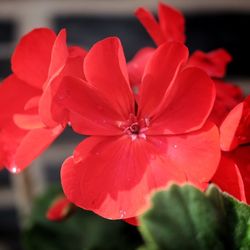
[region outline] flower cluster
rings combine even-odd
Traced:
[[[223,80],[227,65],[232,59],[229,53],[222,48],[206,53],[199,50],[190,55],[185,43],[185,19],[180,12],[164,4],[159,4],[159,21],[146,9],[140,7],[136,12],[136,16],[155,43],[155,47],[141,48],[130,62],[126,63],[121,41],[116,37],[109,37],[94,44],[89,51],[76,47],[67,47],[65,30],[60,31],[58,35],[46,28],[35,29],[23,37],[15,49],[11,60],[13,73],[3,81],[0,87],[0,165],[16,174],[29,165],[39,155],[63,132],[64,128],[70,124],[75,132],[87,136],[75,149],[73,155],[65,160],[61,169],[61,183],[67,199],[61,199],[47,216],[52,219],[63,217],[65,206],[69,207],[69,201],[82,208],[93,211],[101,216],[111,219],[124,219],[131,223],[135,222],[133,218],[143,213],[149,204],[149,196],[153,191],[167,187],[172,182],[181,184],[188,182],[204,191],[211,182],[244,202],[250,202],[250,183],[248,166],[250,162],[249,151],[250,134],[248,130],[250,126],[250,99],[243,100],[243,94],[239,88]]]

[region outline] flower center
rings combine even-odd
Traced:
[[[138,138],[141,138],[146,139],[146,135],[145,133],[148,128],[149,124],[149,120],[145,118],[146,119],[142,119],[138,120],[138,118],[133,114],[131,114],[129,118],[126,122],[121,122],[119,125],[119,127],[123,130],[124,134],[126,134],[130,136],[132,140],[134,140]]]

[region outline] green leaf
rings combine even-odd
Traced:
[[[230,246],[231,244],[231,249],[249,250],[250,248],[250,206],[248,206],[244,204],[239,202],[230,196],[226,195],[224,201],[227,214],[227,226],[229,230],[228,231],[228,239]]]
[[[90,212],[79,209],[70,217],[64,221],[60,222],[50,222],[45,217],[46,212],[50,204],[62,191],[58,188],[50,188],[46,194],[36,200],[31,216],[28,219],[22,235],[23,247],[26,250],[100,250],[98,249],[114,250],[118,249],[125,250],[130,249],[132,250],[137,248],[142,242],[140,235],[136,227],[129,225],[122,221],[113,221],[102,218]]]
[[[211,185],[208,190],[204,193],[189,185],[181,187],[173,185],[166,191],[161,191],[155,194],[152,200],[152,206],[150,210],[143,215],[140,219],[141,224],[140,231],[145,241],[145,245],[140,248],[140,250],[178,250],[182,249],[189,250],[245,250],[250,249],[250,207],[219,191],[215,186]]]

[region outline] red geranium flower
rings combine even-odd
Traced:
[[[205,71],[216,83],[216,90],[217,94],[213,110],[210,116],[210,120],[217,124],[219,126],[232,108],[244,99],[240,88],[230,83],[226,83],[218,79],[224,77],[228,63],[231,62],[232,58],[230,54],[224,49],[218,49],[207,53],[197,50],[189,58],[188,66],[193,66],[198,67]],[[158,46],[164,42],[172,40],[184,43],[185,41],[184,31],[185,20],[183,15],[178,11],[164,4],[159,4],[159,8],[158,12],[159,18],[159,22],[158,24],[151,13],[143,8],[139,8],[136,13],[137,18],[138,18],[156,44]],[[128,64],[128,68],[129,76],[132,87],[135,91],[135,95],[137,96],[146,64],[154,52],[154,48],[147,47],[140,50]]]
[[[153,15],[149,11],[144,8],[138,8],[135,13],[136,16],[141,23],[150,35],[154,42],[158,46],[166,42],[174,41],[184,43],[186,39],[184,34],[185,28],[185,19],[181,12],[163,3],[159,3],[158,8],[159,22],[157,22]]]
[[[211,77],[212,77],[215,82],[216,90],[216,97],[213,109],[210,116],[210,120],[219,126],[220,126],[222,122],[228,114],[239,102],[243,101],[244,97],[242,92],[240,88],[229,82],[225,82],[218,78],[223,78],[226,72],[226,68],[228,64],[232,59],[231,55],[223,49],[219,49],[206,53],[201,51],[197,51],[193,53],[189,60],[189,66],[193,66],[198,67],[202,69]]]
[[[11,60],[12,66],[13,74],[4,80],[0,87],[0,152],[1,158],[0,164],[6,167],[15,174],[31,163],[43,150],[47,148],[64,129],[66,122],[66,117],[62,109],[53,100],[60,79],[65,75],[70,75],[83,76],[83,72],[82,65],[85,52],[78,48],[67,48],[65,30],[62,30],[57,36],[53,31],[44,28],[34,30],[23,37],[17,46]]]
[[[212,77],[217,78],[221,78],[225,76],[227,64],[232,61],[232,57],[231,56],[226,50],[222,49],[217,49],[210,52],[206,53],[202,51],[198,50],[194,52],[191,56],[189,60],[189,65],[192,66],[198,67],[206,71],[209,76]]]
[[[138,8],[135,13],[136,16],[141,23],[149,34],[157,46],[158,46],[166,42],[177,41],[175,42],[185,43],[185,21],[184,17],[181,12],[163,3],[159,3],[158,7],[159,23],[149,11],[144,8]],[[132,88],[136,90],[136,95],[141,83],[141,79],[143,75],[144,69],[148,61],[152,55],[155,49],[153,48],[147,47],[140,50],[135,56],[128,64],[128,70],[130,81]]]
[[[138,19],[144,27],[151,37],[157,46],[170,41],[174,41],[182,43],[185,43],[185,19],[181,12],[165,4],[160,3],[158,10],[159,22],[158,24],[153,15],[147,10],[143,8],[138,8],[135,14]],[[189,66],[193,66],[201,68],[207,72],[209,76],[216,78],[220,78],[224,77],[227,65],[232,59],[231,55],[227,51],[223,49],[218,49],[213,51],[206,53],[199,50],[195,51],[191,56],[189,60]],[[141,67],[146,65],[146,62],[142,60],[140,62],[140,58],[148,59],[153,52],[151,48],[141,49],[132,61],[136,64],[135,71],[139,64],[140,68]],[[129,66],[132,68],[133,63]]]
[[[145,70],[143,78],[138,102],[135,101],[130,85],[123,52],[120,42],[117,38],[109,38],[95,44],[84,59],[84,71],[86,80],[78,78],[68,77],[64,78],[58,98],[69,111],[69,119],[75,131],[85,135],[91,135],[76,148],[74,154],[64,162],[61,173],[62,185],[67,198],[76,205],[88,210],[92,210],[103,217],[115,219],[124,219],[136,216],[141,213],[147,202],[147,195],[155,189],[165,187],[169,182],[174,181],[178,183],[189,181],[201,188],[205,187],[215,172],[220,158],[220,153],[217,128],[212,124],[206,122],[214,102],[215,94],[214,84],[204,72],[196,68],[187,68],[183,70],[188,58],[188,50],[184,45],[177,43],[168,43],[161,46],[154,52]]]

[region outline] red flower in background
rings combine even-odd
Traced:
[[[11,60],[12,66],[13,74],[4,80],[0,87],[0,152],[1,158],[0,164],[6,167],[14,173],[19,172],[28,165],[45,149],[51,144],[64,129],[66,121],[66,114],[57,104],[53,99],[57,89],[60,79],[65,75],[69,75],[83,76],[82,64],[85,52],[78,48],[67,48],[66,41],[66,34],[63,29],[57,36],[53,31],[44,28],[34,30],[23,37],[17,46]]]
[[[187,66],[193,66],[198,67],[205,71],[210,77],[212,77],[216,84],[216,90],[217,94],[214,106],[209,119],[219,126],[230,110],[243,100],[243,94],[239,87],[227,82],[227,83],[219,79],[224,77],[228,63],[231,62],[232,58],[230,54],[224,49],[218,49],[206,53],[199,50],[196,51],[191,55]],[[183,43],[185,42],[185,37],[184,33],[185,29],[185,19],[181,12],[167,5],[160,3],[158,10],[159,22],[157,22],[153,15],[147,10],[143,8],[139,8],[135,13],[138,19],[154,41],[157,46],[158,46],[164,42],[171,41],[175,41]],[[135,91],[135,94],[137,98],[144,70],[148,61],[154,52],[154,48],[147,47],[140,50],[128,64],[128,68],[129,76],[132,87]]]
[[[185,21],[184,17],[181,12],[165,4],[159,3],[158,7],[159,23],[150,12],[144,8],[138,8],[135,13],[136,16],[143,26],[155,43],[158,46],[164,43],[173,41],[183,43],[185,42]],[[132,88],[136,89],[136,93],[139,88],[145,67],[147,62],[150,58],[155,50],[154,48],[147,47],[140,50],[135,56],[128,64],[128,70],[130,81]]]
[[[15,162],[17,158],[18,163],[19,161],[23,161],[22,155],[24,155],[28,162],[30,155],[25,152],[25,155],[21,149],[20,156],[20,160],[19,159],[19,148],[22,149],[21,141],[25,138],[27,142],[33,146],[33,150],[40,150],[34,147],[35,141],[27,141],[30,139],[30,135],[32,139],[36,134],[36,129],[31,135],[26,132],[26,130],[20,129],[14,122],[13,117],[15,113],[19,113],[24,111],[24,108],[28,100],[40,94],[40,91],[26,84],[20,80],[14,75],[11,75],[3,81],[3,82],[0,86],[0,110],[1,114],[0,119],[0,165],[8,167],[13,173],[18,172]],[[44,131],[42,138],[50,137],[50,134],[53,135],[53,131]],[[29,113],[32,115],[31,110]],[[41,138],[35,138],[39,140]]]
[[[149,34],[157,46],[159,46],[164,43],[174,41],[184,43],[186,39],[184,34],[185,30],[185,19],[181,12],[165,4],[159,3],[158,7],[159,23],[155,18],[149,11],[144,8],[138,8],[135,13],[136,16],[141,23]]]
[[[210,77],[217,78],[222,78],[225,76],[227,63],[228,64],[232,61],[232,57],[231,56],[226,50],[222,49],[217,49],[210,52],[206,53],[202,51],[198,50],[193,53],[190,57],[189,62],[189,66],[193,66],[198,67],[205,70]]]
[[[119,219],[126,219],[140,214],[147,203],[147,196],[155,189],[165,187],[171,180],[180,183],[188,181],[203,189],[215,172],[220,158],[217,128],[206,121],[213,105],[215,94],[214,84],[204,72],[196,68],[189,68],[182,70],[188,59],[188,51],[186,47],[178,43],[171,43],[162,45],[155,51],[146,67],[142,81],[138,102],[136,103],[129,83],[125,59],[121,45],[117,38],[109,38],[95,44],[84,59],[84,71],[86,80],[78,78],[68,77],[64,78],[58,97],[69,111],[69,119],[75,131],[85,135],[91,135],[76,148],[73,156],[68,158],[63,165],[61,173],[62,184],[66,197],[77,206],[90,210],[106,218]]]
[[[133,59],[129,62],[128,62],[127,66],[129,77],[130,83],[133,90],[133,92],[135,95],[137,97],[144,72],[147,62],[148,62],[154,53],[155,49],[156,48],[145,47],[137,52]]]
[[[216,125],[220,126],[222,122],[230,111],[240,102],[244,99],[243,93],[239,87],[233,84],[226,82],[218,78],[222,78],[225,76],[227,64],[231,62],[232,58],[228,52],[223,49],[218,49],[207,53],[201,51],[197,51],[192,54],[189,60],[189,66],[193,66],[198,67],[204,70],[209,76],[213,78],[216,88],[216,97],[213,109],[210,116],[210,120],[214,122]]]
[[[61,221],[67,218],[72,213],[73,213],[76,207],[70,202],[69,203],[68,199],[63,196],[59,196],[53,202],[49,208],[46,214],[46,218],[51,221]]]

